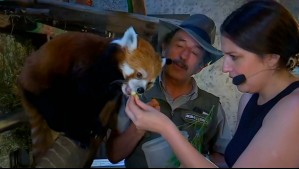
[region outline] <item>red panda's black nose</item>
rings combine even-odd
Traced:
[[[137,89],[137,93],[139,94],[143,94],[145,92],[144,88],[141,87]]]

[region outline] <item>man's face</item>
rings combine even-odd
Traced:
[[[168,45],[166,49],[166,57],[170,58],[173,60],[173,64],[167,66],[165,70],[167,74],[177,79],[186,79],[190,78],[193,74],[197,73],[201,70],[203,58],[205,54],[205,50],[188,34],[184,31],[182,30],[178,30],[180,31],[177,31]]]

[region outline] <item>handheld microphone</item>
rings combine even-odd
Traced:
[[[239,74],[241,75],[236,75],[238,76],[233,77],[232,82],[234,85],[239,85],[243,83],[247,80],[246,76],[243,74]],[[255,73],[250,76],[248,76],[248,78],[252,77],[264,71],[271,70],[277,70],[277,68],[273,69],[266,69],[259,71]]]

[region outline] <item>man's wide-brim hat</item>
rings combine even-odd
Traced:
[[[191,16],[190,16],[180,23],[161,20],[159,21],[158,32],[158,43],[160,47],[162,43],[167,34],[177,29],[181,29],[183,30],[190,35],[193,39],[197,41],[199,45],[203,47],[203,49],[209,53],[204,60],[204,64],[213,63],[223,56],[223,53],[211,45],[214,43],[216,31],[216,27],[214,21],[206,16],[201,14],[195,14]]]

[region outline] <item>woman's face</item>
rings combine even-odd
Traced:
[[[237,85],[239,91],[249,93],[255,93],[260,91],[262,87],[265,82],[270,77],[274,70],[269,68],[266,63],[266,59],[263,59],[256,54],[245,50],[241,48],[229,39],[222,35],[221,39],[221,43],[223,54],[224,52],[223,72],[229,74],[229,77],[233,78],[239,75],[245,74],[246,80],[243,84]]]

